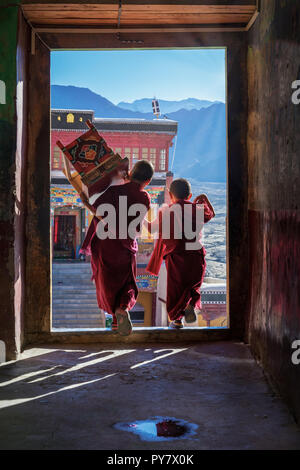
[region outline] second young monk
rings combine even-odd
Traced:
[[[144,221],[150,233],[157,231],[159,235],[155,248],[147,268],[149,272],[157,275],[163,259],[165,260],[167,275],[167,290],[166,305],[168,316],[171,321],[170,328],[183,328],[182,320],[185,316],[186,323],[194,323],[197,318],[195,310],[201,308],[200,288],[204,277],[206,265],[204,248],[200,242],[202,225],[210,220],[216,214],[206,195],[202,194],[196,198],[194,202],[190,202],[191,195],[191,186],[187,180],[182,178],[172,181],[169,191],[172,203],[160,211],[158,218],[154,222]],[[169,217],[170,223],[170,233],[164,233],[163,222]],[[202,222],[197,229],[197,211],[201,210]],[[188,224],[191,224],[190,230],[195,237],[194,241],[188,236],[189,230]],[[175,211],[175,205],[179,211]]]
[[[116,216],[116,225],[110,233],[110,227],[105,227],[105,222],[94,217],[92,221],[80,252],[90,255],[93,277],[96,287],[98,306],[106,312],[113,316],[112,330],[116,330],[122,335],[130,335],[132,328],[129,311],[135,305],[138,292],[136,281],[136,264],[137,242],[134,234],[130,236],[128,232],[128,227],[135,217],[131,214],[129,218],[120,204],[120,198],[126,196],[127,210],[137,204],[143,207],[140,220],[144,218],[150,206],[150,198],[148,194],[143,188],[151,181],[153,174],[153,167],[149,162],[142,160],[135,164],[129,176],[129,181],[124,184],[110,186],[92,205],[98,212],[102,205],[113,206]],[[120,235],[119,218],[126,216],[126,222],[127,236]],[[108,238],[99,237],[99,229],[98,224],[104,224],[104,228],[108,229]]]

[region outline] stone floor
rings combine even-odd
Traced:
[[[46,346],[26,350],[19,361],[5,364],[0,367],[0,449],[112,449],[117,450],[150,449],[187,450],[204,449],[300,449],[300,432],[283,403],[269,388],[260,369],[254,361],[245,345],[231,342],[216,342],[178,345],[158,344],[132,345],[110,345]],[[165,416],[186,420],[198,425],[197,435],[189,439],[165,442],[144,442],[136,435],[115,429],[113,425],[118,422],[127,422],[146,419],[155,416]]]

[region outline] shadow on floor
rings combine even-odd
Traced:
[[[300,449],[300,432],[283,403],[270,390],[260,369],[244,344],[229,342],[211,343],[170,345],[166,344],[126,345],[98,345],[46,346],[25,350],[20,361],[3,364],[0,368],[0,449],[170,449]],[[164,442],[145,442],[140,440],[139,436],[114,427],[115,423],[150,419],[154,416],[171,416],[178,420],[185,420],[198,426],[196,434],[186,439]]]

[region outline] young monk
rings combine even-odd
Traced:
[[[203,210],[202,214],[198,213],[205,223],[215,216],[214,210],[206,195],[202,194],[195,199],[193,203],[189,201],[192,195],[190,183],[185,179],[181,178],[173,181],[169,190],[172,203],[161,210],[157,219],[153,222],[145,221],[145,225],[150,233],[158,231],[160,235],[147,268],[148,271],[157,275],[163,259],[165,259],[167,274],[167,289],[166,306],[171,328],[183,328],[182,318],[185,318],[186,323],[193,323],[197,319],[195,308],[201,308],[200,288],[203,281],[206,266],[205,257],[205,250],[200,242],[202,225],[196,224],[197,210]],[[163,223],[168,217],[170,221],[170,234],[164,233]],[[190,232],[194,233],[194,239],[186,236],[189,228],[186,224],[191,224]],[[181,210],[176,213],[176,208]],[[185,210],[185,206],[191,206]]]
[[[128,227],[135,217],[130,215],[126,221],[126,237],[122,238],[119,225],[119,215],[126,216],[120,204],[120,196],[127,196],[127,209],[136,204],[141,204],[141,220],[144,218],[150,206],[150,198],[148,194],[143,188],[151,181],[153,174],[153,168],[150,162],[142,160],[135,164],[129,176],[129,180],[124,184],[112,185],[94,201],[93,206],[98,212],[103,204],[110,204],[114,207],[116,215],[116,225],[112,231],[109,226],[101,227],[102,233],[107,227],[109,234],[107,238],[99,238],[99,225],[105,222],[94,216],[80,252],[91,255],[92,277],[95,281],[98,306],[105,311],[113,316],[112,330],[117,330],[123,336],[130,335],[132,328],[129,312],[135,304],[138,292],[136,281],[136,255],[138,247],[135,235],[128,233]]]

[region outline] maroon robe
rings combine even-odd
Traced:
[[[128,209],[133,204],[143,204],[146,208],[145,215],[150,206],[150,198],[147,192],[140,189],[140,184],[133,182],[127,184],[116,186],[112,186],[99,197],[94,204],[95,209],[102,204],[111,204],[116,208],[117,223],[116,227],[117,235],[117,239],[112,239],[108,238],[103,240],[99,239],[96,233],[97,226],[99,222],[95,216],[91,223],[82,247],[81,252],[87,254],[91,254],[92,278],[95,281],[98,305],[103,310],[113,315],[117,307],[130,310],[135,304],[138,292],[136,281],[136,255],[138,247],[135,238],[130,238],[128,235],[126,239],[118,239],[119,196],[127,196]],[[128,224],[135,218],[133,217],[128,217]]]
[[[178,240],[172,237],[172,220],[171,222],[171,235],[170,239],[163,239],[161,235],[161,221],[159,229],[160,234],[147,267],[148,271],[154,274],[158,274],[163,259],[165,259],[167,274],[167,292],[166,307],[170,320],[174,321],[183,317],[183,312],[189,304],[197,308],[201,309],[201,301],[200,288],[202,284],[205,272],[206,265],[205,256],[205,248],[194,250],[186,250],[186,242],[188,241],[183,235],[182,239]],[[209,206],[205,202],[204,207],[204,223],[208,222],[214,215]],[[195,221],[195,215],[196,205],[186,200],[176,202],[183,207],[186,204],[192,205],[192,209],[193,221]],[[182,226],[184,231],[184,222],[182,218]]]

